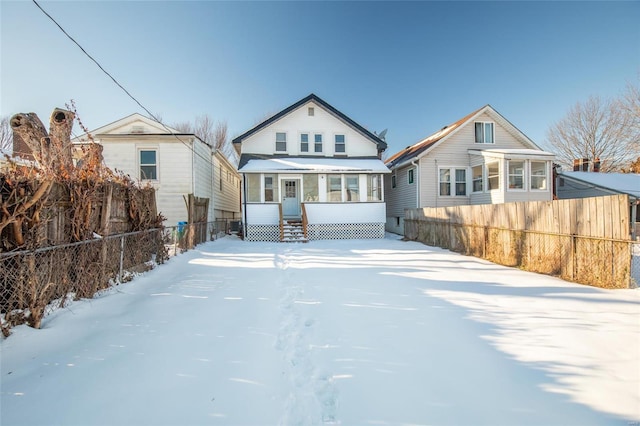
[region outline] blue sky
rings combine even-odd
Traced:
[[[571,106],[591,95],[618,96],[628,82],[640,80],[640,2],[528,2],[524,1],[474,2],[351,2],[83,1],[40,1],[41,6],[105,68],[148,109],[169,124],[190,120],[203,113],[227,122],[231,138],[312,92],[373,132],[388,128],[389,155],[415,142],[488,103],[543,148],[547,127],[562,118]],[[1,32],[0,77],[0,116],[35,111],[46,124],[53,107],[62,107],[73,98],[86,127],[94,129],[135,112],[147,114],[86,57],[31,1],[0,1]]]

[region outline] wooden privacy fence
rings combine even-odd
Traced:
[[[435,208],[410,209],[405,211],[405,238],[479,257],[504,265],[557,276],[570,281],[605,288],[629,288],[631,284],[631,249],[628,195],[611,196],[543,202],[516,203]]]

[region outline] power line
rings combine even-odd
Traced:
[[[80,50],[92,61],[98,66],[100,70],[104,73],[122,90],[148,114],[152,118],[166,129],[171,134],[195,154],[212,165],[213,165],[213,161],[209,158],[206,158],[196,151],[184,141],[177,136],[173,131],[158,119],[139,101],[124,87],[107,71],[103,67],[99,62],[95,59],[69,34],[65,30],[54,18],[41,7],[36,0],[31,1],[57,26]]]

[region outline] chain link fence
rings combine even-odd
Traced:
[[[25,323],[38,329],[43,318],[57,308],[64,307],[71,299],[90,298],[100,291],[130,280],[135,274],[147,271],[164,262],[170,257],[179,254],[207,241],[212,241],[232,231],[231,220],[221,220],[213,222],[186,224],[158,229],[101,237],[86,241],[31,250],[0,253],[0,310],[2,331],[5,336],[9,334],[12,326]]]

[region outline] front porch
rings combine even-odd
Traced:
[[[384,238],[385,210],[385,204],[381,202],[361,203],[301,203],[301,218],[285,217],[282,213],[282,205],[278,203],[261,204],[257,203],[249,203],[245,205],[246,211],[244,229],[246,241],[304,241],[334,239],[363,239]]]

